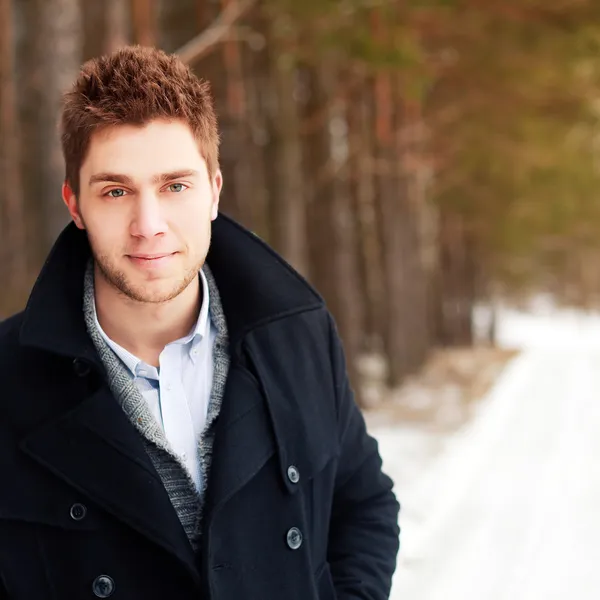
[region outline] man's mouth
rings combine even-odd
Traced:
[[[127,255],[128,257],[133,264],[139,267],[152,268],[159,267],[169,262],[178,252],[173,252],[171,253],[155,253],[151,254],[139,253]]]
[[[169,253],[147,254],[131,254],[129,258],[144,260],[154,260],[163,258],[175,254],[173,251]]]

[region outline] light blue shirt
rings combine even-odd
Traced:
[[[125,365],[165,435],[174,453],[185,467],[193,480],[197,490],[201,492],[203,483],[198,450],[198,442],[206,424],[213,379],[213,348],[217,333],[209,315],[209,290],[205,275],[200,271],[203,299],[197,322],[188,335],[166,345],[160,355],[158,368],[144,362],[109,338],[99,324],[94,302],[94,317],[100,334]]]

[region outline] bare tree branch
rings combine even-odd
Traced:
[[[215,46],[226,38],[235,22],[239,19],[255,5],[258,0],[240,0],[235,2],[231,2],[210,25],[206,29],[175,52],[183,62],[189,63],[202,57],[214,50]]]

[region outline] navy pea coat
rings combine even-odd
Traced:
[[[102,364],[86,332],[82,311],[83,274],[90,252],[86,234],[70,224],[59,237],[36,282],[25,310],[0,324],[0,597],[15,600],[141,599],[268,600],[383,600],[388,598],[399,545],[398,506],[390,478],[383,473],[376,442],[369,436],[349,385],[342,347],[333,321],[321,297],[264,242],[222,214],[213,224],[211,247],[207,259],[219,288],[230,335],[231,365],[215,436],[212,465],[206,493],[201,549],[194,553],[139,435],[109,391]]]

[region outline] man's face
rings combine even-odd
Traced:
[[[139,302],[154,303],[165,302],[177,296],[194,281],[205,260],[210,243],[211,221],[216,218],[222,181],[220,171],[210,180],[205,162],[189,127],[181,122],[168,122],[160,120],[141,127],[126,125],[112,127],[93,135],[86,158],[80,169],[80,194],[77,200],[68,187],[63,186],[63,196],[77,226],[86,230],[99,273],[108,284],[131,299]]]

